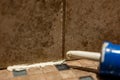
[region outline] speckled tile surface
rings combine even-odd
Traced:
[[[120,0],[66,0],[66,35],[65,41],[66,51],[71,50],[77,50],[94,51],[101,51],[101,47],[104,41],[110,41],[115,43],[120,44],[120,9]]]
[[[57,60],[62,58],[62,53],[61,55],[62,49],[62,24],[62,8],[62,0],[16,0],[0,0],[0,60],[0,68],[3,67],[5,67],[9,65],[18,64],[30,63],[34,63],[53,60]]]

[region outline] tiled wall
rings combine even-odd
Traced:
[[[119,29],[120,23],[120,0],[0,0],[0,67],[5,67],[9,65],[17,64],[30,63],[45,61],[57,60],[62,59],[67,51],[72,49],[77,50],[99,51],[101,51],[101,46],[103,42],[107,40],[116,43],[120,43],[120,27]]]

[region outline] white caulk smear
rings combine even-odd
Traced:
[[[52,65],[61,64],[65,62],[65,60],[60,60],[62,61],[52,62],[39,63],[28,65],[27,64],[19,65],[9,66],[8,65],[7,70],[12,71],[14,70],[19,71],[26,69],[28,69],[36,67],[44,67],[50,65]]]

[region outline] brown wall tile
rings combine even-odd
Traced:
[[[66,31],[65,38],[65,51],[72,50],[78,50],[95,51],[101,51],[101,48],[103,41],[110,41],[116,43],[120,43],[120,8],[120,0],[66,0],[66,26],[65,33]]]
[[[62,45],[62,33],[61,35],[62,29],[62,20],[61,22],[62,16],[61,10],[62,6],[62,0],[16,0],[0,0],[0,67],[4,67],[9,65],[27,63],[31,63],[45,61],[61,59],[62,53],[61,55]]]

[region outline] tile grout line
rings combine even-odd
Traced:
[[[66,0],[62,0],[63,5],[62,9],[63,7],[62,20],[63,20],[62,23],[62,59],[66,58],[65,57],[65,29],[66,17]]]

